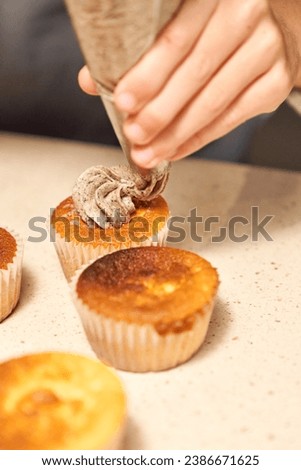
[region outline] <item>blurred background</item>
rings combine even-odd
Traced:
[[[119,145],[99,98],[86,95],[80,89],[77,82],[77,75],[84,62],[62,0],[1,0],[0,11],[0,130],[41,135],[114,145]],[[300,116],[285,102],[274,114],[260,116],[247,122],[225,137],[215,142],[193,155],[193,158],[220,159],[300,171],[301,167],[300,151],[301,145]]]

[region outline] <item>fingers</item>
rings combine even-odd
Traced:
[[[88,94],[93,95],[98,95],[96,85],[91,76],[87,67],[88,66],[84,66],[79,72],[78,77],[79,86],[80,86],[82,90]]]
[[[152,48],[143,57],[125,76],[119,83],[116,88],[114,95],[116,104],[121,111],[129,113],[137,112],[142,106],[156,95],[160,91],[175,69],[185,58],[194,45],[216,7],[219,2],[216,0],[186,0],[176,16],[167,26],[157,40]]]
[[[132,157],[135,162],[148,168],[154,166],[154,162],[161,158],[168,158],[172,155],[189,139],[216,120],[237,98],[248,87],[271,68],[282,51],[276,39],[277,31],[263,23],[255,31],[252,37],[240,48],[236,52],[224,65],[208,83],[181,112],[150,144],[133,148]],[[260,111],[262,103],[258,100],[255,104]],[[264,100],[265,105],[267,101],[267,95]]]
[[[140,167],[151,168],[164,159],[173,160],[183,157],[232,130],[246,120],[258,114],[274,110],[288,95],[293,85],[293,61],[287,51],[288,47],[279,27],[269,9],[269,0],[186,0],[176,17],[168,24],[153,46],[117,85],[114,95],[116,106],[128,116],[123,129],[132,146],[132,159]],[[87,93],[97,94],[96,87],[86,67],[79,72],[79,84]]]
[[[225,17],[225,2],[222,2],[211,17],[210,23],[204,30],[190,53],[178,67],[170,78],[167,86],[162,89],[140,112],[127,120],[124,127],[125,136],[136,145],[144,145],[151,141],[157,135],[169,124],[173,121],[178,114],[212,77],[218,70],[231,56],[247,38],[250,34],[250,27],[253,31],[257,25],[260,11],[253,12],[252,20],[249,19],[249,28],[237,23],[237,19],[234,15],[229,18]],[[242,64],[247,66],[247,71],[249,74],[249,64]],[[248,55],[253,51],[245,50]],[[232,2],[228,0],[227,7]]]
[[[213,122],[206,127],[202,129],[178,148],[174,154],[167,159],[173,161],[180,159],[196,151],[211,142],[224,136],[249,119],[253,118],[257,115],[273,111],[279,106],[281,98],[284,100],[292,86],[291,78],[283,65],[278,65],[261,77],[246,90]]]

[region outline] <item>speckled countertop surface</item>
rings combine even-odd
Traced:
[[[184,225],[187,235],[184,241],[172,245],[196,251],[209,260],[218,269],[221,281],[218,299],[205,343],[199,352],[187,363],[170,371],[144,374],[120,373],[128,394],[130,416],[127,439],[127,449],[301,449],[301,174],[216,162],[187,160],[174,164],[165,194],[173,216],[186,217],[194,207],[203,220],[197,224],[197,234],[203,242],[190,239],[188,222]],[[63,350],[93,356],[72,303],[53,245],[48,238],[40,243],[27,241],[29,236],[36,238],[40,235],[28,227],[30,218],[40,217],[39,227],[46,228],[43,218],[48,218],[49,210],[70,194],[75,179],[86,168],[95,164],[111,165],[124,161],[120,151],[93,145],[4,134],[0,134],[0,223],[14,228],[26,238],[21,300],[14,313],[0,325],[0,361],[25,353],[49,350]],[[265,228],[273,241],[267,241],[260,233],[256,242],[256,209],[250,210],[259,206],[259,222],[267,216],[274,216]],[[220,233],[223,239],[223,227],[226,227],[226,239],[220,242],[214,241]],[[232,238],[244,236],[247,240],[236,243]],[[231,225],[235,216],[244,218],[234,220],[234,237]],[[220,219],[212,219],[211,230],[207,219],[212,216]]]

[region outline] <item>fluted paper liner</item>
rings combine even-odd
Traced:
[[[17,305],[20,296],[21,282],[22,270],[23,248],[23,242],[20,236],[12,230],[4,226],[3,228],[6,230],[15,238],[17,247],[16,250],[16,254],[13,259],[11,263],[8,264],[6,269],[0,269],[0,322],[9,316]]]

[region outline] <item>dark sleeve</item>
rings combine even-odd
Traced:
[[[77,74],[83,62],[64,4],[63,0],[1,0],[0,11],[0,130],[37,134],[110,144],[117,144],[116,138],[99,98],[88,96],[81,91],[77,83]]]

